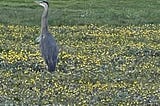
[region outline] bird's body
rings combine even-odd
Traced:
[[[57,60],[58,52],[58,48],[53,37],[49,32],[47,35],[48,36],[41,35],[42,37],[40,40],[40,49],[42,56],[44,59],[44,60],[48,67],[48,70],[51,72],[55,71]]]
[[[48,67],[48,70],[51,72],[55,71],[56,66],[57,62],[58,52],[58,47],[54,38],[48,30],[48,19],[47,21],[48,13],[48,2],[44,1],[38,1],[35,3],[37,3],[42,6],[44,7],[44,9],[41,20],[41,27],[40,42],[40,49],[42,56],[44,59],[44,60]]]

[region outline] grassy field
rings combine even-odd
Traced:
[[[160,35],[159,6],[160,2],[157,0],[131,0],[114,0],[114,2],[110,0],[72,0],[50,1],[50,5],[49,28],[51,32],[55,37],[60,49],[59,60],[55,74],[50,74],[47,70],[39,51],[38,44],[34,41],[39,35],[40,26],[39,25],[42,8],[34,4],[32,0],[1,0],[0,3],[0,105],[37,105],[41,106],[48,105],[74,105],[83,106],[87,105],[110,106],[147,106],[158,106],[160,102]]]
[[[105,24],[114,25],[143,24],[159,24],[160,22],[159,18],[160,16],[160,1],[158,0],[105,0],[55,0],[49,0],[50,4],[50,6],[49,21],[50,25],[80,25],[93,24],[103,25]],[[0,22],[3,23],[8,24],[35,25],[39,25],[40,17],[42,9],[42,8],[38,6],[33,2],[35,0],[1,0],[0,3]]]

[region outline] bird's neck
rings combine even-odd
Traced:
[[[41,22],[41,34],[43,34],[47,32],[48,32],[48,7],[45,7],[42,15]]]

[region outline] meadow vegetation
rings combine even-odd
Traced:
[[[71,0],[51,1],[51,10],[49,20],[50,25],[49,28],[51,32],[54,36],[60,48],[59,60],[56,71],[52,74],[46,70],[46,66],[40,54],[38,46],[35,40],[39,35],[40,25],[39,27],[40,17],[40,8],[35,6],[32,0],[24,0],[23,2],[19,0],[0,0],[0,11],[4,10],[0,16],[0,105],[64,105],[95,105],[104,106],[108,105],[119,106],[131,106],[139,105],[158,106],[160,103],[160,51],[160,26],[158,16],[157,4],[160,3],[158,0],[149,1],[137,0],[132,1],[128,0],[117,0],[114,2],[110,0],[102,0],[98,1],[94,0],[78,0],[80,1]],[[142,11],[137,11],[140,7]],[[146,7],[150,5],[150,9]],[[30,15],[24,14],[25,12]]]
[[[160,1],[158,0],[105,0],[54,0],[47,0],[50,2],[49,21],[50,25],[78,25],[95,24],[102,25],[106,24],[119,26],[124,25],[128,25],[132,24],[136,25],[143,24],[159,24],[160,22],[159,18],[160,16],[159,12],[160,8]],[[8,24],[29,25],[39,25],[41,12],[42,12],[42,7],[38,6],[33,2],[35,0],[1,0],[0,3],[0,22],[3,23]]]

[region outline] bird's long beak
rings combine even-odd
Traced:
[[[40,4],[40,2],[38,1],[33,1],[37,4]]]

